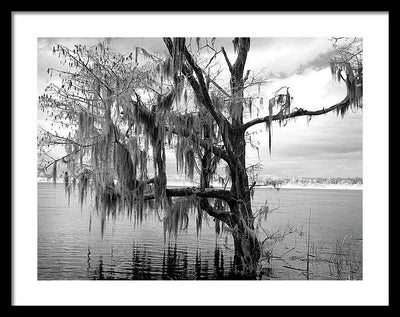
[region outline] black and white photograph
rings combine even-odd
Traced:
[[[95,288],[135,289],[136,293],[150,294],[156,288],[184,291],[188,286],[201,292],[202,288],[236,288],[235,295],[255,293],[254,301],[259,301],[262,293],[281,287],[280,294],[295,285],[297,292],[305,292],[293,302],[316,300],[320,283],[333,282],[336,293],[371,282],[369,267],[385,257],[386,246],[370,251],[386,238],[387,202],[378,199],[385,195],[385,139],[378,140],[386,128],[378,127],[388,110],[386,79],[379,79],[382,86],[374,88],[371,83],[379,75],[369,68],[369,32],[328,25],[326,32],[316,32],[313,26],[302,26],[307,30],[296,33],[255,31],[249,26],[242,33],[238,24],[229,32],[220,32],[213,27],[217,15],[209,16],[210,25],[207,30],[184,31],[191,15],[178,14],[173,32],[161,21],[152,27],[158,32],[121,32],[114,26],[112,32],[77,32],[82,16],[77,15],[75,28],[70,32],[37,32],[37,37],[30,37],[36,84],[32,89],[33,99],[19,110],[33,129],[28,141],[32,163],[29,167],[30,196],[35,205],[25,205],[23,213],[31,213],[23,225],[33,229],[30,238],[33,263],[29,275],[41,290],[49,284],[50,300],[58,301],[53,284],[68,282],[69,295],[83,284]],[[131,16],[114,14],[114,19],[135,22],[147,15],[138,13]],[[264,16],[254,15],[256,21],[278,18],[272,14]],[[199,299],[185,301],[186,295],[181,296],[184,303],[197,303]],[[170,305],[179,300],[176,295],[173,301],[159,300]],[[380,283],[385,283],[386,272],[383,268]],[[57,16],[43,15],[48,18],[56,24]],[[383,75],[388,65],[380,60]],[[375,150],[384,157],[370,157]],[[23,204],[24,194],[14,198]],[[370,202],[374,195],[379,210]],[[376,15],[384,21],[387,15]],[[381,172],[370,172],[379,167]]]

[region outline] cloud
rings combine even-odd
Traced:
[[[315,58],[306,62],[306,63],[302,64],[296,69],[287,76],[294,74],[302,74],[307,71],[317,71],[325,68],[329,66],[330,66],[330,60],[332,56],[336,53],[332,50],[328,51],[320,54]]]
[[[266,67],[271,75],[276,78],[286,78],[296,73],[300,74],[309,69],[314,70],[319,70],[329,65],[329,58],[332,53],[332,46],[328,38],[306,38],[262,38],[252,39],[252,42],[247,64],[249,68],[258,69]]]

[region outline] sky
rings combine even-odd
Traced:
[[[273,125],[272,134],[272,153],[268,152],[268,135],[263,124],[254,126],[249,132],[256,132],[254,140],[259,143],[259,154],[248,146],[247,157],[248,164],[261,163],[263,169],[260,175],[278,177],[362,177],[362,138],[363,130],[361,109],[356,113],[349,112],[343,119],[334,113],[314,117],[308,122],[304,116],[288,122],[286,126]],[[329,58],[332,53],[332,43],[329,38],[293,37],[277,37],[273,38],[252,38],[245,69],[256,73],[261,72],[268,77],[268,81],[261,89],[261,95],[267,100],[272,97],[275,91],[283,86],[288,86],[293,100],[292,106],[309,110],[316,110],[328,107],[340,101],[345,97],[346,89],[344,85],[333,80],[329,65]],[[75,44],[95,44],[100,38],[38,38],[38,95],[41,95],[51,80],[46,72],[49,67],[59,68],[59,62],[52,52],[52,46],[58,43],[71,47]],[[161,38],[111,38],[111,45],[117,51],[124,53],[132,51],[138,46],[145,48],[148,52],[164,51],[165,47]],[[231,61],[235,59],[231,38],[216,38],[215,49],[224,46]],[[167,152],[167,173],[172,176],[176,174],[175,155],[171,150]],[[38,125],[45,128],[50,126],[42,113],[38,112]],[[226,80],[228,71],[224,69],[217,81],[222,86],[227,86]],[[264,116],[268,114],[266,109],[260,111],[259,116]],[[221,56],[221,65],[225,66]]]

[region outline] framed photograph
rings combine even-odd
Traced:
[[[13,305],[375,305],[388,305],[388,112],[388,12],[354,13],[249,13],[143,12],[111,13],[17,13],[12,14],[13,62],[13,206],[12,210],[13,252]]]

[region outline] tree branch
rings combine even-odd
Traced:
[[[246,190],[249,192],[251,192],[252,188],[253,189],[257,182],[255,181],[254,181],[251,186]]]
[[[234,198],[229,190],[210,188],[188,187],[182,187],[178,188],[167,188],[166,192],[168,197],[180,197],[193,196],[207,198],[217,198],[225,200],[226,202],[230,202],[234,200]],[[154,194],[148,194],[144,196],[144,200],[154,199]]]
[[[235,200],[230,191],[219,189],[207,188],[203,189],[195,187],[188,187],[184,188],[166,188],[166,197],[183,197],[194,196],[202,198],[215,198],[225,200],[228,204]],[[218,210],[212,207],[206,199],[201,199],[200,204],[201,204],[201,208],[205,210],[209,215],[214,217],[228,224],[230,223],[230,212]],[[144,200],[148,200],[155,199],[155,194],[148,194],[144,196]]]
[[[231,226],[231,214],[228,212],[219,210],[211,206],[211,205],[206,198],[201,198],[200,201],[200,207],[204,210],[211,216],[222,221],[230,226]]]
[[[272,116],[272,121],[289,119],[301,116],[315,116],[325,114],[337,109],[348,106],[351,101],[347,95],[342,101],[330,107],[321,109],[316,111],[311,111],[305,110],[301,108],[288,114],[284,115],[279,113]],[[262,123],[269,122],[270,116],[266,116],[264,117],[255,119],[243,124],[243,129],[245,130],[257,124]]]
[[[244,83],[248,80],[250,72],[250,70],[247,70],[246,74],[243,80],[243,84]]]
[[[226,97],[231,98],[231,95],[225,90],[217,83],[216,82],[216,81],[210,78],[210,83],[211,83],[226,96]],[[203,72],[204,74],[204,71]]]
[[[211,58],[207,64],[204,68],[206,69],[211,63],[214,58],[218,55],[220,51],[218,52],[217,52],[213,49],[215,53],[214,54]],[[207,46],[209,47],[208,44]]]
[[[226,52],[223,46],[221,49],[223,53],[225,60],[228,66],[230,72],[232,73],[233,69],[231,62],[230,62]]]
[[[105,87],[110,90],[112,89],[103,81],[98,76],[93,73],[92,69],[89,68],[82,60],[78,53],[78,58],[72,55],[70,49],[62,45],[59,45],[68,55],[71,58],[79,64],[81,65],[94,77]]]
[[[226,190],[219,189],[209,188],[202,189],[197,187],[186,187],[182,188],[167,188],[166,193],[167,197],[182,197],[193,196],[205,198],[216,198],[224,200],[227,202],[231,202],[234,201],[234,197],[232,195],[230,191]],[[150,200],[155,198],[154,194],[148,194],[144,196],[144,200]]]
[[[247,55],[250,48],[250,39],[248,38],[239,38],[238,41],[238,55],[236,60],[232,67],[236,77],[241,77],[242,79],[245,64],[247,59]]]
[[[93,144],[81,145],[80,148],[77,149],[72,152],[61,157],[57,159],[53,159],[53,161],[49,163],[40,169],[44,169],[45,170],[52,165],[57,162],[61,160],[62,161],[68,157],[74,155],[78,153],[84,148],[85,148],[89,147],[94,146],[101,143],[103,141],[99,141],[99,142]],[[51,156],[47,154],[48,153],[45,153],[49,156]]]

